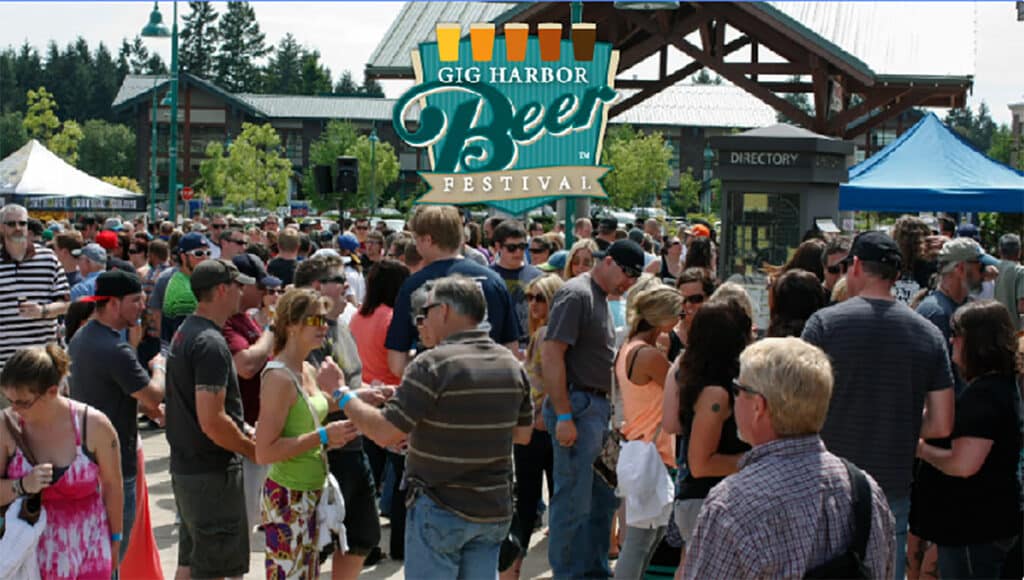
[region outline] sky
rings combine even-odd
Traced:
[[[914,2],[913,12],[923,30],[955,30],[961,34],[972,52],[975,84],[969,103],[974,109],[984,99],[996,121],[1003,124],[1010,121],[1009,103],[1024,102],[1024,22],[1017,22],[1013,1],[976,3]],[[256,15],[269,44],[276,44],[290,31],[301,44],[319,50],[322,60],[331,70],[336,81],[343,70],[350,70],[358,83],[369,57],[402,7],[403,2],[301,2],[259,1],[254,3]],[[147,21],[153,3],[142,1],[103,2],[21,2],[0,0],[0,46],[19,45],[26,41],[43,51],[50,39],[63,46],[82,35],[93,48],[102,40],[115,54],[123,37],[135,37]],[[397,97],[410,83],[400,81],[383,82],[388,97]],[[169,61],[169,41],[146,40]],[[647,62],[626,74],[646,78],[655,68]],[[953,14],[966,8],[971,17],[953,21]],[[171,3],[161,2],[166,23],[170,20]],[[186,2],[179,2],[180,18],[189,10]],[[859,10],[857,3],[850,3],[851,10]]]

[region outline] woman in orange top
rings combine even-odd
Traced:
[[[660,430],[663,413],[664,385],[670,364],[666,356],[656,345],[659,335],[671,331],[678,320],[683,305],[681,295],[670,286],[659,285],[636,295],[627,316],[629,330],[628,339],[619,352],[615,365],[615,374],[623,405],[623,424],[620,430],[625,439],[653,441],[664,463],[671,468],[675,466],[675,437]],[[655,549],[665,535],[666,525],[656,529],[628,528],[615,571],[615,578],[638,578],[643,576]]]

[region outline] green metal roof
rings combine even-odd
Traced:
[[[112,104],[112,110],[117,113],[142,100],[151,98],[150,94],[151,90],[163,90],[169,83],[171,78],[167,75],[127,75],[124,80]],[[179,86],[186,82],[192,85],[197,86],[225,100],[255,116],[266,116],[263,112],[242,99],[211,82],[183,71],[179,76]]]

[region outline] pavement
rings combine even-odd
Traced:
[[[163,573],[167,580],[173,579],[177,560],[177,532],[175,523],[174,502],[169,471],[169,447],[163,430],[148,430],[143,428],[140,432],[142,437],[144,454],[146,459],[145,474],[149,492],[149,505],[154,535],[158,546]],[[522,568],[521,579],[543,579],[552,578],[547,559],[547,537],[544,529],[534,533],[529,551]],[[402,563],[385,558],[375,566],[365,568],[360,577],[374,580],[397,579],[405,578]],[[265,579],[263,560],[264,540],[261,533],[255,532],[250,540],[250,568],[244,579]],[[390,530],[387,518],[382,518],[383,537],[380,545],[386,549]],[[320,579],[331,579],[330,562],[326,562],[321,572]],[[147,579],[125,579],[130,580],[151,580]]]

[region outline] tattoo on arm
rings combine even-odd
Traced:
[[[118,448],[118,442],[116,438],[111,440],[111,448]]]
[[[215,385],[207,384],[197,384],[195,388],[198,391],[210,392],[215,394],[220,392],[226,389],[226,385],[219,384]]]
[[[715,413],[719,412],[721,408],[719,403],[713,403],[711,406],[711,411]]]

